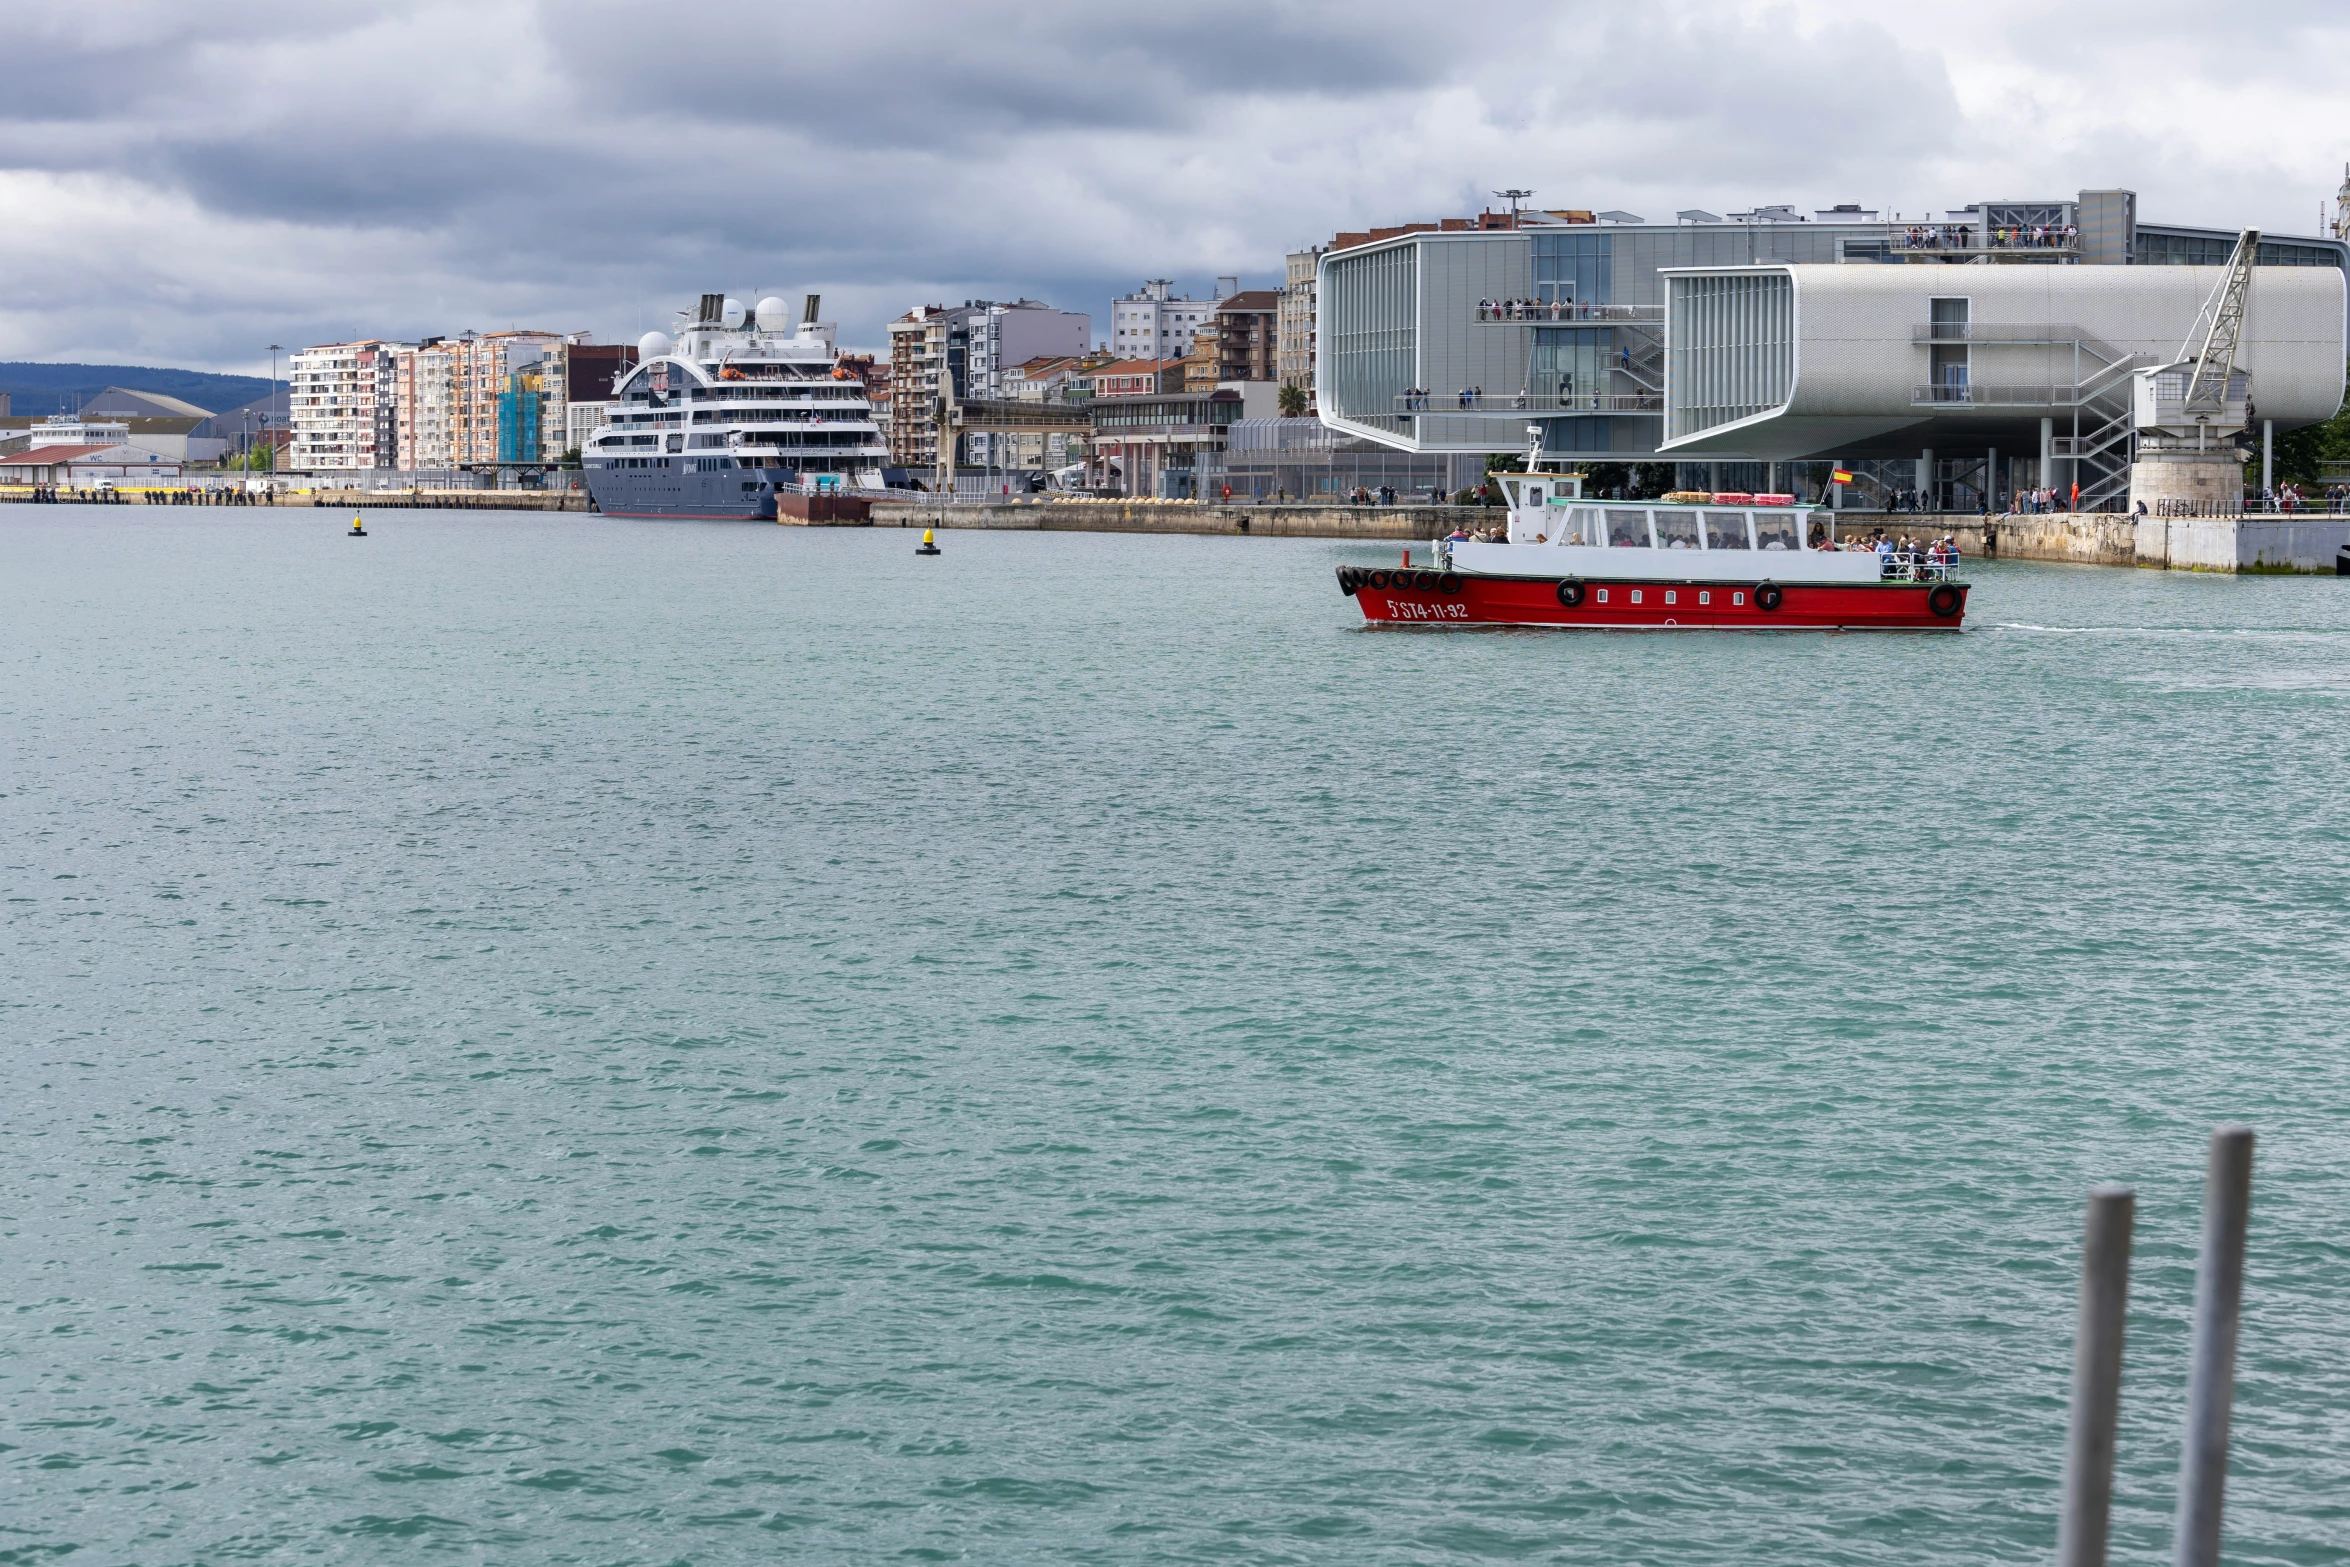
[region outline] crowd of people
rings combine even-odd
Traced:
[[[1962,554],[1952,534],[1929,540],[1903,535],[1897,538],[1882,527],[1866,537],[1840,541],[1829,538],[1824,528],[1815,532],[1813,548],[1826,552],[1859,552],[1875,554],[1886,577],[1916,576],[1922,573],[1943,574],[1959,566]]]
[[[1479,319],[1487,321],[1557,321],[1605,319],[1607,306],[1569,300],[1489,299],[1479,301]]]
[[[1973,225],[1911,225],[1901,235],[1902,248],[1917,250],[1971,250],[1977,248],[1977,234],[1983,234],[1983,248],[2010,249],[2073,248],[2078,245],[2077,225],[1998,225],[1982,231]]]
[[[2311,510],[2321,500],[2327,515],[2339,515],[2350,498],[2350,488],[2340,484],[2328,485],[2316,502],[2306,495],[2297,482],[2288,481],[2284,484],[2263,488],[2260,495],[2260,504],[2263,511],[2291,515]]]

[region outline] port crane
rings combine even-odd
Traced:
[[[2249,417],[2250,374],[2235,365],[2261,232],[2242,231],[2217,286],[2205,302],[2173,361],[2134,373],[2134,420],[2143,443],[2157,446],[2182,445],[2192,437],[2197,450],[2205,450],[2214,431],[2231,438],[2246,427]]]

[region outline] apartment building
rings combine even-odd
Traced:
[[[393,466],[398,446],[396,379],[398,356],[411,345],[379,340],[362,340],[297,349],[289,359],[287,406],[292,439],[288,463],[297,471],[316,472]]]
[[[569,351],[586,337],[520,329],[425,340],[399,354],[392,375],[397,460],[384,464],[410,471],[556,462],[571,444]],[[603,376],[607,394],[612,373]]]
[[[938,463],[937,405],[943,393],[958,401],[1009,397],[1005,373],[1039,356],[1082,356],[1090,345],[1090,314],[1062,311],[1042,302],[1026,298],[1010,303],[968,299],[962,307],[920,306],[890,324],[890,447],[892,464],[931,472]],[[1006,466],[1009,443],[985,433],[962,437],[955,462]]]
[[[952,386],[948,355],[951,316],[943,305],[920,305],[888,324],[890,351],[888,368],[891,416],[888,435],[891,466],[933,473],[938,459],[938,405],[943,377]],[[956,369],[969,342],[966,331],[957,347]]]
[[[1317,305],[1316,285],[1318,262],[1326,247],[1315,246],[1287,255],[1285,284],[1281,292],[1277,315],[1277,378],[1283,386],[1296,386],[1311,392],[1314,372]]]
[[[1171,279],[1148,279],[1136,293],[1113,300],[1111,331],[1106,347],[1121,360],[1156,359],[1180,359],[1191,353],[1198,330],[1212,318],[1218,301],[1239,290],[1237,277],[1218,278],[1215,298],[1203,301],[1173,294]]]
[[[1281,294],[1274,290],[1250,290],[1229,294],[1218,302],[1211,319],[1199,328],[1191,353],[1185,356],[1184,388],[1188,391],[1206,391],[1231,382],[1274,381],[1277,373],[1276,352],[1277,318]]]

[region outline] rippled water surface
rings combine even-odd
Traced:
[[[1962,637],[1366,632],[1330,572],[1388,547],[1233,539],[951,534],[931,561],[902,533],[384,512],[353,542],[336,514],[0,509],[0,1562],[790,1562],[1974,1564],[2050,1557],[2083,1190],[2112,1177],[2141,1190],[2116,1560],[2167,1553],[2204,1134],[2227,1117],[2261,1129],[2228,1542],[2234,1564],[2350,1561],[2350,583],[1992,565]]]

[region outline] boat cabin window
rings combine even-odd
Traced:
[[[1654,513],[1656,544],[1658,548],[1694,550],[1698,548],[1698,515],[1693,511],[1661,509]]]
[[[1604,513],[1600,508],[1588,506],[1575,506],[1568,511],[1567,518],[1558,538],[1558,543],[1594,547],[1604,547],[1606,543],[1604,528]]]
[[[1523,503],[1528,506],[1537,507],[1544,506],[1546,499],[1546,488],[1543,484],[1529,483],[1523,489]]]
[[[1755,512],[1753,517],[1757,548],[1765,550],[1797,550],[1801,549],[1800,518],[1796,512],[1789,511]]]
[[[1711,550],[1745,550],[1749,548],[1747,533],[1747,516],[1743,511],[1708,511],[1704,515],[1706,549]]]
[[[1649,513],[1639,510],[1603,511],[1607,532],[1607,542],[1614,547],[1650,547]]]

